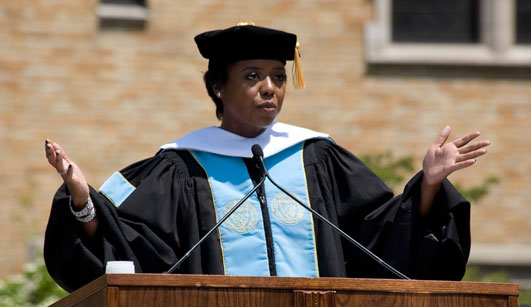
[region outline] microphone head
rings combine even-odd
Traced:
[[[254,144],[251,149],[253,154],[253,157],[263,157],[263,152],[261,146],[258,144]]]

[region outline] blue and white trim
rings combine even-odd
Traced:
[[[219,227],[220,240],[224,261],[225,275],[258,276],[270,276],[265,233],[260,205],[255,193],[254,194]],[[248,173],[245,164],[241,158],[223,156],[204,152],[191,152],[196,159],[206,171],[212,194],[216,213],[217,222],[242,198],[254,187]]]
[[[161,146],[160,150],[184,150],[208,152],[226,156],[252,158],[251,147],[255,144],[261,145],[265,158],[272,156],[290,147],[312,138],[321,138],[330,140],[329,135],[304,128],[277,122],[274,122],[259,136],[252,138],[247,138],[230,132],[218,127],[208,127],[197,130],[190,133],[165,145]]]
[[[313,219],[311,213],[289,197],[272,184],[267,179],[265,187],[271,224],[277,274],[278,276],[305,277],[319,277]],[[310,206],[302,157],[304,141],[264,160],[267,169],[270,175],[277,183],[304,203]]]
[[[99,191],[101,193],[105,196],[118,208],[128,196],[134,192],[136,188],[119,172],[114,172],[104,183],[100,188]]]
[[[265,186],[273,243],[276,271],[278,276],[319,277],[313,219],[310,213],[266,180]],[[225,272],[228,275],[257,276],[270,276],[263,216],[257,195],[253,194],[219,229]],[[206,152],[195,151],[191,153],[205,170],[211,187],[217,220],[221,219],[231,208],[254,187],[245,164],[241,158],[224,156]],[[304,203],[309,204],[309,200],[302,156],[304,141],[264,160],[272,177]]]

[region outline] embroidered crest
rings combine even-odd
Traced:
[[[298,224],[303,218],[305,213],[305,209],[300,205],[293,200],[287,195],[281,192],[275,195],[273,199],[272,206],[272,210],[274,215],[282,222],[286,224]]]
[[[234,232],[239,233],[247,233],[253,230],[256,226],[258,222],[258,213],[257,209],[248,202],[244,202],[225,222],[225,224],[228,228]],[[233,200],[226,204],[223,209],[223,215],[227,214],[237,203],[240,200]]]

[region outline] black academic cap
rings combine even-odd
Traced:
[[[229,63],[242,60],[257,59],[275,59],[284,62],[294,59],[294,52],[297,41],[296,35],[278,30],[255,26],[248,23],[241,24],[222,30],[209,31],[198,35],[194,39],[203,57],[212,61]]]
[[[225,29],[205,32],[196,36],[195,41],[202,56],[210,61],[209,66],[213,64],[229,63],[237,61],[253,59],[275,59],[283,62],[295,60],[294,71],[294,84],[295,88],[305,88],[300,65],[297,37],[295,34],[273,29],[256,26],[251,22],[241,22],[236,26]]]

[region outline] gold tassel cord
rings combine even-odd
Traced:
[[[294,61],[292,68],[293,82],[293,84],[295,89],[301,89],[305,88],[305,84],[301,66],[299,50],[300,44],[299,42],[296,43]]]

